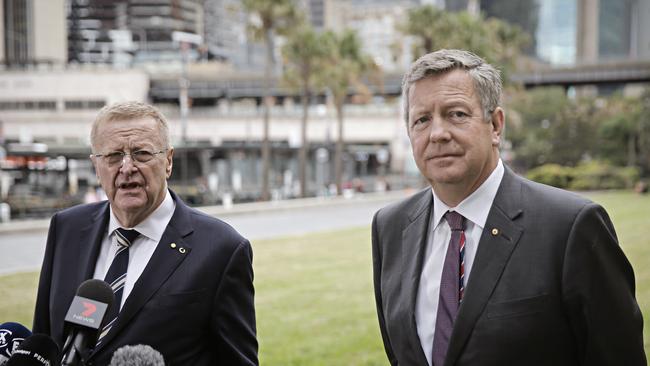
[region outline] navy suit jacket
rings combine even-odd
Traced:
[[[532,182],[517,176],[507,168],[487,218],[462,302],[453,327],[446,360],[443,366],[496,366],[511,365],[542,366],[609,365],[646,366],[643,344],[643,319],[634,295],[635,283],[632,268],[619,246],[612,223],[602,207],[574,194]],[[380,210],[373,219],[372,238],[375,296],[380,327],[387,355],[392,365],[426,366],[427,362],[417,332],[415,317],[415,304],[422,270],[432,204],[431,187],[403,201]]]
[[[108,365],[115,350],[124,345],[147,344],[163,354],[167,365],[258,365],[257,352],[252,261],[252,252],[250,243],[224,222],[186,206],[171,190],[176,209],[154,253],[125,302],[116,323],[100,344],[87,358],[90,365]],[[109,219],[109,203],[105,201],[70,208],[55,214],[51,220],[36,302],[33,331],[49,334],[61,347],[64,341],[64,318],[79,285],[93,275],[100,247]]]

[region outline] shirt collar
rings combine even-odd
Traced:
[[[493,202],[504,174],[504,168],[501,159],[499,159],[496,167],[485,181],[471,194],[455,207],[450,207],[440,200],[432,188],[434,208],[433,212],[435,229],[444,215],[448,211],[456,211],[462,215],[468,220],[477,225],[483,229]]]
[[[175,203],[167,189],[166,194],[162,203],[143,221],[132,228],[138,231],[142,235],[156,242],[159,242],[175,209]],[[114,214],[112,207],[110,207],[110,216],[108,229],[109,237],[118,228],[122,227]]]

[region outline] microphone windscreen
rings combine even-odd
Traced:
[[[114,293],[110,285],[102,280],[94,279],[90,279],[82,283],[78,288],[77,293],[74,297],[66,314],[65,321],[71,324],[75,324],[93,329],[100,329],[104,321],[105,315],[113,305],[115,298]],[[68,352],[65,346],[63,351]]]
[[[0,365],[2,365],[12,354],[15,349],[28,337],[32,335],[32,332],[27,328],[19,323],[11,322],[7,322],[0,325]]]
[[[60,366],[60,351],[57,345],[52,338],[44,334],[34,334],[23,341],[17,349],[13,353],[10,359],[7,361],[6,366]]]
[[[120,348],[115,351],[113,355],[109,366],[165,366],[164,358],[161,353],[149,346],[140,344],[132,346],[128,345]]]
[[[104,281],[97,279],[90,279],[85,281],[78,287],[76,295],[87,298],[104,303],[108,304],[109,306],[113,303],[114,299],[114,293],[112,289],[109,284]]]

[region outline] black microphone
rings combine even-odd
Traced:
[[[100,331],[105,322],[104,318],[109,309],[113,305],[115,298],[113,291],[110,285],[102,280],[95,279],[91,279],[83,282],[79,287],[76,295],[73,299],[65,319],[68,337],[67,337],[63,347],[63,354],[62,365],[79,365],[83,364],[85,359],[88,354],[90,349],[95,346]]]
[[[8,360],[12,355],[13,351],[28,337],[32,335],[32,333],[29,329],[18,323],[12,322],[4,322],[0,327],[0,366],[4,366]]]
[[[152,348],[151,346],[139,344],[134,346],[127,345],[120,348],[115,351],[111,359],[109,366],[165,366],[164,358],[161,353]]]
[[[34,334],[27,338],[20,344],[6,364],[6,366],[59,366],[60,351],[57,345],[52,338],[44,334]]]

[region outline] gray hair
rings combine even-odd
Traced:
[[[410,87],[416,82],[429,76],[441,74],[457,69],[462,69],[468,72],[474,83],[474,88],[478,92],[484,116],[489,121],[492,113],[499,105],[502,89],[502,81],[499,71],[480,57],[468,51],[451,49],[443,49],[427,54],[421,57],[412,64],[409,70],[405,75],[402,82],[402,98],[404,109],[404,117],[408,128],[409,112],[409,103],[408,98]]]
[[[99,111],[92,125],[91,134],[91,145],[94,149],[97,143],[99,126],[103,123],[117,121],[133,120],[148,117],[152,118],[159,123],[161,136],[166,149],[170,148],[171,143],[169,133],[168,123],[165,116],[156,108],[148,104],[135,101],[127,101],[105,106]]]

